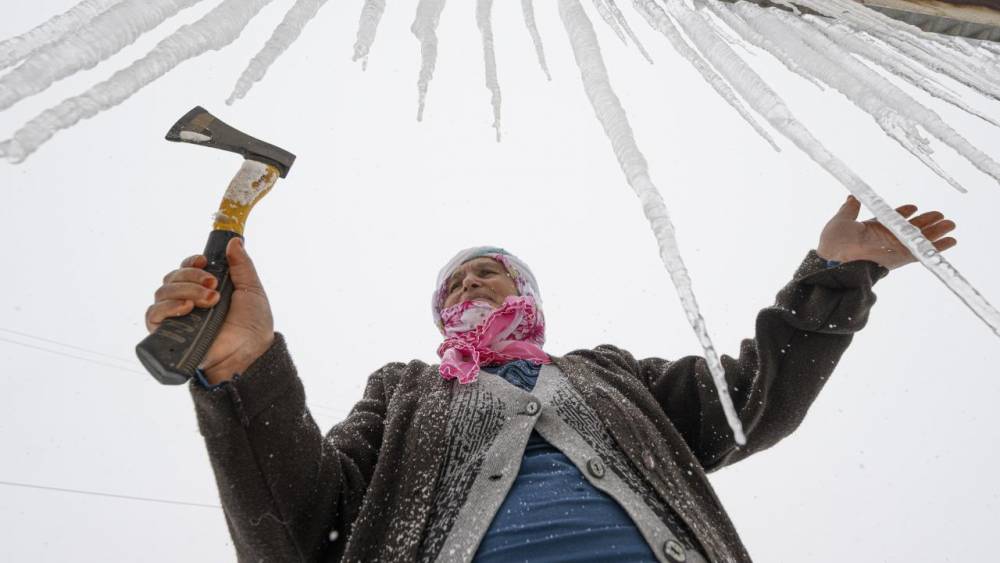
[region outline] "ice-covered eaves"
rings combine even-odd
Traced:
[[[418,105],[417,120],[422,122],[428,87],[433,75],[436,63],[438,43],[436,31],[446,0],[420,0],[417,6],[415,19],[411,27],[411,31],[420,42],[421,50],[421,67],[418,78]]]
[[[697,48],[729,81],[752,107],[815,162],[840,182],[885,226],[907,247],[918,260],[938,278],[1000,337],[1000,312],[947,261],[921,233],[882,199],[877,193],[843,162],[834,155],[798,121],[778,95],[723,42],[718,39],[701,16],[679,2],[668,2],[668,8]]]
[[[44,90],[57,81],[82,70],[91,68],[134,42],[142,35],[182,10],[196,4],[202,0],[163,0],[151,3],[146,0],[124,0],[91,19],[88,24],[33,52],[18,66],[0,78],[0,110],[6,109],[23,99]]]
[[[802,18],[843,48],[905,80],[910,84],[966,112],[994,125],[1000,126],[1000,122],[986,113],[970,105],[957,94],[944,86],[938,81],[936,76],[902,56],[896,50],[881,48],[863,33],[859,33],[843,24],[830,21],[824,18],[807,15]]]
[[[802,68],[798,60],[784,49],[780,48],[770,37],[755,30],[745,20],[736,14],[732,5],[713,0],[698,0],[696,5],[706,8],[746,41],[774,55],[787,69],[816,86],[821,90],[825,90],[823,84],[813,76]]]
[[[491,102],[494,118],[493,126],[495,130],[497,143],[501,140],[500,120],[501,104],[501,94],[497,74],[491,13],[494,0],[477,0],[476,11],[476,22],[481,34],[484,56],[485,85],[491,93]]]
[[[982,67],[988,64],[995,64],[995,57],[990,60],[978,60],[962,52],[942,46],[935,36],[858,4],[851,0],[795,0],[800,4],[823,15],[845,22],[858,30],[865,31],[877,37],[910,58],[935,71],[952,78],[986,95],[1000,100],[1000,85],[983,73]]]
[[[836,7],[849,18],[859,21],[863,20],[868,25],[886,30],[890,32],[898,32],[903,37],[919,42],[924,49],[933,49],[939,47],[949,51],[956,51],[975,57],[975,48],[969,43],[965,37],[957,36],[947,33],[931,33],[912,23],[912,18],[905,17],[905,13],[914,16],[914,12],[906,10],[907,6],[897,6],[903,10],[882,7],[886,2],[877,2],[866,5],[858,0],[854,0],[855,5],[837,3]],[[957,14],[943,14],[939,11],[936,19],[957,21],[951,18]],[[909,0],[916,8],[919,1]],[[927,29],[935,29],[934,25]]]
[[[659,246],[660,256],[676,288],[686,315],[704,350],[706,360],[714,381],[728,422],[733,432],[735,441],[741,445],[746,443],[741,423],[732,402],[724,375],[723,367],[709,335],[692,288],[691,280],[680,253],[673,224],[661,195],[650,177],[646,160],[636,143],[626,114],[611,85],[593,26],[583,10],[579,0],[559,0],[559,12],[571,44],[575,59],[580,70],[584,89],[599,121],[610,141],[614,152],[629,184],[639,198],[645,215],[650,223]]]
[[[12,138],[0,144],[0,156],[18,163],[28,156],[60,130],[67,128],[80,121],[117,105],[182,62],[211,50],[221,49],[235,40],[254,16],[272,0],[224,0],[200,19],[184,26],[161,41],[146,55],[80,95],[70,98],[43,112],[16,131]]]
[[[666,37],[676,52],[689,62],[692,66],[713,89],[766,141],[777,151],[781,150],[771,136],[746,108],[743,103],[728,84],[697,51],[693,49],[681,35],[665,11],[653,0],[633,0],[633,6],[646,21],[649,26]]]
[[[533,0],[521,0],[523,17],[525,24],[533,43],[539,64],[546,76],[547,80],[551,81],[551,75],[548,68],[544,53],[542,41],[536,23],[533,4]]]
[[[959,191],[967,191],[933,160],[928,141],[918,132],[918,125],[948,145],[982,171],[1000,181],[1000,164],[970,143],[935,113],[856,58],[851,53],[797,16],[780,11],[761,8],[742,2],[732,7],[758,34],[773,38],[772,52],[779,56],[795,57],[807,71],[843,94],[856,105],[871,115],[886,133]]]
[[[0,44],[0,70],[15,64],[23,59],[36,50],[55,41],[87,24],[93,18],[121,0],[84,0],[66,11],[53,17],[41,24],[22,34],[3,40]]]
[[[354,50],[353,61],[362,60],[362,70],[367,69],[367,62],[369,53],[377,32],[378,27],[385,10],[385,0],[365,0],[359,20],[359,25]]]
[[[230,105],[247,94],[254,84],[264,78],[268,69],[291,45],[301,34],[304,28],[316,15],[325,4],[327,0],[297,0],[287,12],[264,46],[252,59],[239,77],[233,90],[226,102]]]
[[[608,8],[620,27],[631,40],[644,58],[651,64],[653,64],[653,60],[641,42],[636,35],[626,19],[624,15],[617,5],[616,0],[606,0]]]

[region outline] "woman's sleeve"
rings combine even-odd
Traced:
[[[775,444],[798,426],[856,333],[864,327],[876,298],[872,285],[889,271],[871,261],[855,261],[828,268],[824,261],[812,250],[797,271],[793,280],[778,293],[775,304],[762,310],[757,316],[755,338],[742,341],[738,359],[723,355],[721,359],[731,395],[747,436],[747,445],[737,448],[727,423],[705,360],[699,356],[688,356],[675,361],[651,358],[638,361],[638,373],[673,424],[681,433],[705,468],[710,471],[735,462]]]
[[[374,468],[381,443],[386,404],[383,369],[371,375],[363,399],[357,403],[347,418],[324,437],[306,408],[304,391],[281,335],[276,335],[274,345],[241,376],[212,391],[194,383],[190,385],[200,428],[207,447],[229,529],[240,561],[316,561],[324,558],[328,551],[343,549],[350,523],[356,517]]]

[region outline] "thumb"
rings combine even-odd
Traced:
[[[230,275],[236,289],[253,288],[258,288],[262,286],[252,261],[245,249],[242,238],[236,237],[228,242],[226,253],[230,271]]]
[[[836,219],[854,221],[856,221],[859,215],[861,208],[861,202],[853,196],[849,196],[847,200],[840,208],[835,216]]]

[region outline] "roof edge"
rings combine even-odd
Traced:
[[[1000,10],[986,5],[987,0],[855,0],[855,1],[895,19],[908,23],[928,32],[1000,43]],[[765,7],[789,10],[786,6],[776,4],[767,0],[746,0]],[[798,7],[805,13],[815,13],[803,6]],[[744,0],[722,0],[733,3]]]

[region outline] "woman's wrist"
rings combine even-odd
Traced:
[[[275,337],[273,331],[268,337],[251,346],[241,347],[231,355],[212,365],[203,367],[202,371],[206,379],[210,384],[215,385],[228,381],[238,375],[244,374],[273,344]]]

